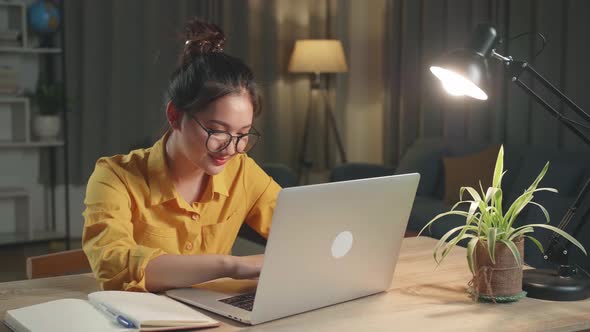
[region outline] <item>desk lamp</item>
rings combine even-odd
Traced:
[[[524,72],[528,73],[579,115],[585,121],[590,123],[590,116],[557,88],[549,82],[526,61],[515,60],[510,56],[504,56],[496,52],[495,48],[498,43],[497,33],[493,26],[486,24],[480,24],[476,28],[465,48],[452,51],[442,56],[429,70],[440,80],[444,89],[450,94],[457,96],[466,96],[485,101],[488,97],[486,91],[489,87],[489,81],[488,60],[498,61],[503,65],[511,80],[539,103],[554,117],[568,128],[586,143],[590,145],[590,138],[579,129],[589,129],[590,127],[568,118],[549,104],[545,100],[522,81],[520,77]],[[533,269],[524,271],[523,280],[523,289],[527,292],[527,296],[541,299],[561,301],[572,301],[590,298],[590,275],[582,269],[569,263],[568,246],[557,233],[553,234],[543,253],[544,259],[558,267],[554,269]],[[590,189],[590,178],[582,188],[557,227],[563,230],[573,218],[578,208]],[[572,235],[575,237],[582,227],[584,220],[582,220]]]

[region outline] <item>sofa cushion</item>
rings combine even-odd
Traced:
[[[453,204],[459,201],[459,196],[460,188],[465,186],[475,188],[479,193],[480,189],[480,183],[484,190],[492,185],[493,174],[495,164],[500,146],[494,145],[476,153],[458,157],[443,157],[444,175],[444,184],[445,188],[444,201],[448,204]]]
[[[379,165],[367,163],[349,163],[341,165],[334,167],[331,171],[329,181],[333,182],[351,180],[368,178],[385,176],[394,174],[394,169],[383,165]]]
[[[441,200],[426,196],[416,196],[414,202],[409,219],[408,224],[408,230],[419,231],[435,216],[440,213],[448,211],[451,208]],[[430,232],[427,229],[424,234],[425,235],[431,236]]]
[[[420,173],[421,179],[417,191],[417,195],[428,196],[433,196],[434,192],[442,173],[442,157],[446,152],[445,144],[440,139],[422,138],[416,141],[406,152],[398,164],[395,174],[400,174],[416,172]]]
[[[574,195],[578,189],[584,175],[584,164],[558,160],[550,160],[549,168],[540,183],[538,187],[550,188],[554,188],[558,190],[560,196],[567,196]],[[530,186],[541,171],[547,161],[540,155],[527,155],[523,161],[513,185],[510,191],[505,194],[507,204],[511,204],[517,198]],[[546,192],[539,192],[534,195],[538,198],[547,196],[550,197],[555,197],[556,193]],[[529,211],[522,211],[526,213]]]
[[[433,223],[430,229],[431,236],[435,238],[439,239],[443,236],[450,230],[453,228],[467,224],[466,223],[466,219],[464,216],[454,215],[448,215],[438,220]],[[464,242],[459,243],[460,245],[465,246],[467,241],[462,241]],[[447,212],[450,208],[448,210],[442,212]],[[455,233],[456,236],[459,233]],[[467,206],[465,203],[465,207]]]
[[[416,196],[409,220],[408,225],[408,229],[414,231],[419,231],[431,220],[439,214],[450,211],[452,206],[445,203],[441,200],[423,196]],[[423,235],[439,238],[447,232],[451,228],[465,223],[465,217],[454,215],[448,215],[434,222],[429,229],[424,230]],[[465,204],[457,209],[465,211],[468,206]],[[455,226],[450,227],[448,226],[452,224]]]
[[[271,176],[282,188],[286,188],[296,186],[298,185],[298,177],[294,170],[286,165],[277,163],[267,163],[260,165],[267,175]]]

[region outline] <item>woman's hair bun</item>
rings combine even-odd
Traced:
[[[189,21],[185,24],[183,33],[184,43],[184,50],[180,60],[182,65],[188,63],[193,57],[211,53],[222,53],[225,42],[225,35],[221,28],[214,24],[205,22],[199,19],[195,18]]]

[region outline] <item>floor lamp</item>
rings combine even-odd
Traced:
[[[305,184],[308,180],[309,171],[314,165],[314,160],[307,155],[307,147],[309,143],[309,139],[311,119],[311,115],[315,108],[314,102],[318,93],[324,101],[326,121],[326,131],[324,137],[324,150],[327,166],[329,158],[328,152],[330,132],[334,135],[338,149],[340,159],[343,163],[347,162],[347,158],[336,123],[327,91],[321,84],[321,74],[337,73],[346,72],[347,68],[346,60],[340,40],[317,39],[297,40],[289,64],[289,72],[296,73],[308,73],[312,74],[312,80],[310,86],[310,91],[301,148],[299,156],[298,174],[300,181],[305,172]]]

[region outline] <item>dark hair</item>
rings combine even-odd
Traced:
[[[254,80],[254,75],[248,66],[239,59],[223,52],[223,48],[225,41],[225,36],[222,30],[215,24],[207,23],[195,18],[187,22],[182,33],[182,51],[179,58],[178,68],[172,74],[167,91],[167,98],[180,112],[197,112],[202,111],[211,103],[218,99],[230,94],[248,93],[252,102],[255,116],[259,115],[261,111],[261,99],[259,90]]]

